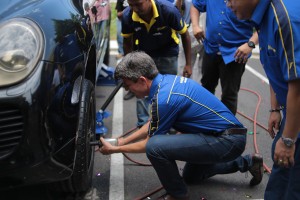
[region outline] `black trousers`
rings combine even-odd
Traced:
[[[241,80],[243,74],[245,70],[245,64],[240,64],[234,61],[226,65],[223,60],[222,55],[210,55],[205,52],[204,54],[202,66],[202,75],[201,82],[202,86],[214,94],[219,81],[220,80],[222,94],[221,96],[221,100],[229,109],[235,115],[237,111],[238,93],[240,88]]]

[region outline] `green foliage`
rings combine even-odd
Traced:
[[[117,13],[115,8],[116,4],[115,2],[111,2],[110,4],[111,8],[111,17],[110,32],[110,40],[116,40],[116,36],[117,32],[116,27],[117,27],[116,23],[117,19]]]

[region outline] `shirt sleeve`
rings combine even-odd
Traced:
[[[280,38],[278,42],[277,43],[278,47],[276,48],[279,50],[280,54],[278,58],[281,59],[280,64],[281,70],[284,75],[284,77],[285,81],[289,81],[297,79],[300,79],[300,38],[298,37],[300,34],[300,29],[295,27],[298,27],[299,20],[295,19],[292,18],[294,17],[287,18],[289,17],[282,17],[278,20],[280,21],[279,26],[277,33],[278,38]],[[268,48],[268,55],[270,55],[270,53],[273,49],[272,48]],[[281,30],[280,32],[279,34],[279,30]]]
[[[168,23],[169,26],[173,29],[180,34],[182,34],[186,32],[187,30],[187,26],[183,17],[179,11],[174,5],[173,7],[169,8],[169,12],[162,11],[165,16],[166,16]]]
[[[131,19],[132,13],[130,9],[130,7],[128,7],[124,9],[122,19],[122,31],[121,35],[125,38],[127,38],[133,35],[134,31],[132,17]]]
[[[192,2],[195,8],[200,12],[206,12],[206,0],[192,0]]]

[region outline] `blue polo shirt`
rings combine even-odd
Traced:
[[[277,0],[269,1],[271,0],[267,0],[263,1],[260,1],[253,13],[251,20],[255,26],[259,33],[260,55],[260,59],[270,83],[273,89],[276,94],[276,98],[280,105],[286,107],[288,88],[288,82],[294,80],[299,79],[300,71],[300,21],[298,13],[300,9],[300,1],[288,0],[283,1]],[[284,109],[283,111],[285,116],[286,109]]]
[[[180,40],[178,34],[182,34],[187,31],[187,27],[180,13],[176,7],[171,3],[167,1],[163,0],[151,0],[152,4],[153,12],[153,17],[149,24],[139,17],[137,13],[133,12],[130,7],[126,8],[123,12],[122,23],[122,36],[125,38],[129,37],[133,35],[134,41],[134,45],[135,50],[141,50],[147,53],[152,57],[165,57],[178,56],[179,49],[178,45]]]
[[[185,133],[218,133],[223,131],[226,129],[234,127],[244,127],[229,110],[216,96],[212,94],[195,81],[184,77],[172,75],[164,75],[158,74],[153,81],[150,89],[150,93],[148,97],[152,102],[152,111],[151,109],[152,117],[149,132],[150,136],[157,134],[166,134],[172,126],[178,131]]]
[[[253,27],[248,21],[244,20],[242,21],[237,19],[234,13],[226,5],[227,1],[221,0],[193,0],[192,2],[195,8],[200,12],[206,12],[206,32],[205,36],[204,45],[206,53],[210,54],[214,54],[221,53],[223,59],[226,65],[227,64],[235,60],[234,55],[238,47],[245,43],[249,41],[249,40],[253,34]]]

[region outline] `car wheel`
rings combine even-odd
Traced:
[[[105,54],[103,62],[105,65],[109,66],[110,54],[110,43],[108,40],[108,43]]]
[[[95,140],[95,100],[94,87],[92,83],[88,80],[84,80],[81,99],[79,107],[79,118],[77,130],[77,137],[75,146],[76,150],[76,153],[74,161],[73,173],[69,180],[62,182],[65,189],[69,192],[85,192],[91,187],[94,161],[94,147],[90,145],[90,142]]]

